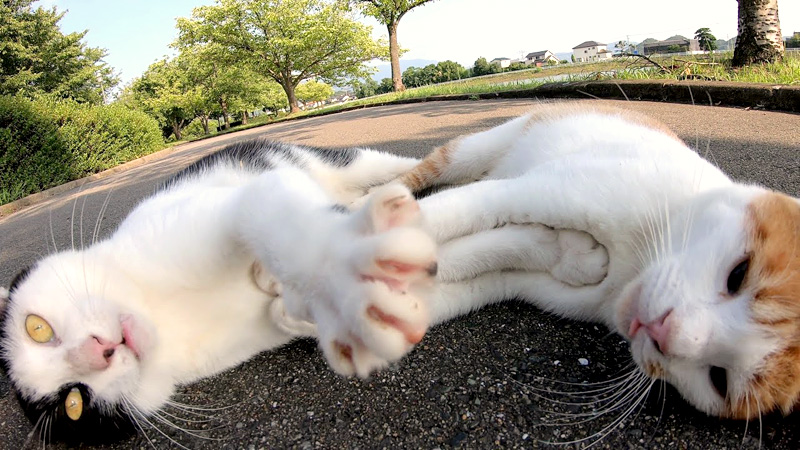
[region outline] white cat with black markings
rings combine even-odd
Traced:
[[[0,297],[0,361],[38,435],[46,440],[102,442],[163,421],[161,410],[179,385],[212,375],[301,335],[316,335],[330,364],[340,373],[364,375],[402,356],[423,337],[430,317],[420,293],[430,285],[436,270],[436,246],[418,226],[418,205],[405,187],[383,187],[360,209],[351,213],[342,206],[363,195],[368,188],[388,181],[414,166],[418,161],[364,149],[328,150],[257,141],[229,147],[192,165],[135,208],[111,236],[86,248],[51,254],[18,275]]]
[[[800,200],[754,185],[737,183],[701,157],[664,126],[632,112],[566,104],[541,105],[528,114],[488,131],[455,139],[434,152],[397,182],[417,191],[439,184],[468,184],[423,199],[420,203],[428,228],[439,243],[439,288],[430,305],[434,322],[440,322],[495,301],[519,297],[565,317],[602,322],[630,341],[632,356],[643,374],[670,382],[697,409],[720,417],[751,418],[776,410],[788,415],[800,401],[800,254]]]

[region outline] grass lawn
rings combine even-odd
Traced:
[[[325,114],[347,108],[441,95],[490,93],[534,88],[556,79],[561,82],[616,79],[638,79],[671,80],[691,79],[791,85],[800,85],[800,52],[787,52],[783,62],[763,65],[756,65],[739,68],[730,68],[732,52],[719,52],[706,55],[678,56],[661,56],[652,58],[661,68],[637,57],[617,58],[604,62],[584,64],[571,64],[503,73],[408,89],[402,92],[384,94],[289,115],[275,116],[262,116],[251,119],[247,125],[241,125],[212,135],[228,133],[283,120]],[[203,139],[208,136],[191,140]]]

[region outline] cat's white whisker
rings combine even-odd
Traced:
[[[222,426],[205,429],[194,429],[182,427],[171,421],[164,416],[165,411],[161,410],[152,412],[150,416],[158,420],[158,421],[171,428],[182,432],[186,434],[200,439],[207,440],[219,441],[226,440],[223,438],[217,438],[200,434],[202,432],[207,432],[222,428]]]
[[[121,399],[123,405],[125,409],[127,409],[128,414],[134,426],[145,438],[153,449],[157,449],[156,445],[153,442],[149,436],[140,422],[139,418],[143,415],[127,397],[123,396]]]
[[[627,407],[620,416],[613,420],[612,423],[606,426],[601,430],[583,438],[570,441],[539,441],[543,443],[553,445],[566,445],[579,444],[595,438],[597,438],[584,448],[588,448],[591,447],[602,440],[621,423],[628,418],[638,405],[644,401],[649,393],[649,390],[655,382],[655,379],[650,382],[649,386],[642,390]]]
[[[148,419],[148,415],[141,412],[132,402],[128,401],[128,405],[136,412],[140,420],[146,424],[152,429],[177,446],[181,448],[186,450],[190,450],[189,448],[182,444],[177,441],[162,430]]]
[[[113,190],[110,188],[102,205],[93,231],[91,244],[96,244],[100,232],[103,219],[108,207]]]
[[[218,407],[206,407],[202,406],[190,405],[184,403],[180,403],[170,399],[165,402],[167,404],[174,407],[181,409],[201,411],[222,411],[227,410],[233,408],[242,404],[242,402],[237,402],[231,405],[224,406]]]

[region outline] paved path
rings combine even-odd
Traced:
[[[568,391],[569,386],[533,380],[538,377],[574,382],[607,380],[624,370],[630,358],[622,340],[601,326],[562,320],[514,302],[490,308],[432,330],[415,351],[398,366],[364,381],[339,378],[328,369],[312,341],[300,341],[181,391],[180,401],[195,405],[236,406],[218,412],[215,424],[190,424],[188,428],[221,427],[207,434],[224,440],[201,440],[173,430],[168,433],[189,448],[442,448],[537,447],[539,440],[565,442],[586,438],[593,443],[595,433],[608,434],[598,447],[619,448],[758,448],[795,448],[800,437],[796,418],[769,417],[746,428],[744,423],[711,419],[689,408],[674,391],[656,386],[634,420],[626,420],[622,429],[610,430],[623,408],[593,421],[583,416],[568,419],[579,424],[563,425],[549,409],[580,414],[580,407],[541,400],[539,387]],[[182,146],[167,155],[56,196],[0,220],[0,285],[6,285],[17,270],[54,247],[65,248],[80,241],[82,222],[84,242],[90,241],[105,199],[109,199],[98,233],[106,237],[128,211],[170,174],[225,144],[257,136],[319,146],[366,146],[418,157],[458,134],[486,129],[525,112],[535,100],[503,100],[425,103],[374,108],[267,126]],[[800,116],[783,113],[658,103],[606,101],[659,118],[737,179],[756,182],[800,196]],[[0,448],[20,448],[30,427],[17,407],[6,381],[0,378]],[[147,441],[139,437],[114,448],[148,447]],[[158,448],[167,447],[168,440],[151,430],[150,437]],[[578,358],[587,358],[589,365],[580,365]],[[563,396],[557,401],[576,402]]]

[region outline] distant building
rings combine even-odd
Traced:
[[[496,58],[491,60],[490,63],[491,64],[499,66],[501,68],[506,68],[510,66],[512,62],[509,58],[502,57],[500,58]]]
[[[572,49],[575,62],[593,62],[597,61],[608,60],[612,58],[612,53],[607,49],[607,45],[599,43],[595,41],[585,41]]]
[[[549,63],[551,64],[555,63],[555,64],[559,63],[559,59],[555,55],[554,53],[548,50],[543,50],[545,51],[534,52],[527,54],[523,62],[526,64],[533,65],[540,67]]]
[[[659,41],[647,43],[643,45],[643,51],[644,55],[671,53],[687,53],[691,54],[698,53],[703,53],[700,47],[699,42],[695,39],[673,39],[669,40]]]

